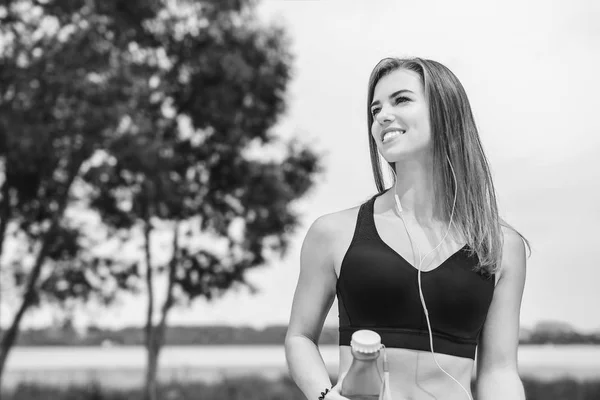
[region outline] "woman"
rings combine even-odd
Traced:
[[[461,400],[472,398],[471,379],[477,357],[476,392],[478,400],[525,399],[517,367],[520,307],[525,279],[525,239],[498,216],[492,180],[465,91],[453,73],[440,63],[431,60],[386,58],[378,63],[371,74],[368,91],[368,118],[370,153],[378,193],[360,206],[319,217],[310,227],[301,249],[301,268],[285,342],[286,356],[291,376],[308,399],[345,399],[340,393],[340,384],[351,363],[350,336],[358,329],[369,329],[379,333],[386,348],[389,365],[392,398],[396,400]],[[317,345],[324,321],[337,294],[340,323],[340,358],[338,383],[333,389]],[[396,177],[392,188],[384,189],[380,154]]]

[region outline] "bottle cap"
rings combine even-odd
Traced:
[[[381,339],[380,335],[373,331],[369,330],[359,330],[352,334],[351,342],[351,346],[353,350],[358,352],[365,353],[374,353],[381,349]]]

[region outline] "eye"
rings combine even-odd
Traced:
[[[407,97],[403,96],[398,96],[400,97],[395,98],[395,104],[398,104],[410,101],[411,100]]]
[[[372,107],[371,112],[372,116],[375,117],[380,110],[380,108],[375,108],[377,107],[373,108]]]

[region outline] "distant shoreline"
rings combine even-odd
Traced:
[[[287,325],[273,325],[260,329],[241,326],[171,326],[166,329],[165,346],[196,346],[200,345],[221,346],[231,346],[235,345],[252,346],[277,345],[283,344],[287,331]],[[90,327],[85,331],[78,331],[70,326],[56,328],[52,327],[37,329],[22,330],[15,345],[20,347],[53,346],[120,346],[143,345],[144,341],[143,327],[126,327],[116,330],[97,327]],[[580,333],[562,323],[548,323],[539,324],[533,329],[521,329],[519,345],[586,345],[600,345],[600,331],[586,334]],[[338,343],[339,336],[337,327],[325,326],[318,341],[320,345],[333,345]],[[0,331],[0,338],[4,332]]]

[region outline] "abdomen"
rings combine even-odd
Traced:
[[[393,400],[467,400],[467,396],[459,385],[439,369],[434,360],[431,352],[396,348],[386,349],[390,374],[390,386]],[[474,363],[473,359],[443,354],[436,354],[436,358],[439,364],[449,373],[467,390],[472,398],[470,389]],[[352,359],[351,351],[349,346],[339,346],[340,352],[340,360],[338,376],[347,371],[350,366]],[[382,361],[383,355],[382,352],[378,360],[380,371],[383,371]]]

